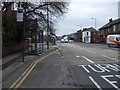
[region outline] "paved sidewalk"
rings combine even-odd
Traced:
[[[17,62],[20,62],[22,59],[22,51],[15,53],[7,56],[3,58],[2,59],[2,63],[0,65],[2,66],[2,70],[13,64]],[[55,45],[50,45],[50,49],[46,49],[46,46],[44,46],[44,50],[43,54],[49,51],[50,51],[55,47],[57,46]],[[25,59],[27,56],[29,55],[25,55]]]
[[[27,89],[31,88],[29,89],[34,88],[57,88],[55,89],[60,88],[78,88],[74,85],[74,81],[70,71],[69,71],[64,59],[63,60],[62,56],[58,50],[57,50],[54,52],[43,60],[42,60],[36,64],[36,66],[34,68],[29,74],[21,85],[19,85],[19,81],[18,84],[20,87],[17,88],[29,88]]]
[[[10,88],[8,87],[19,89],[19,88],[26,89],[44,88],[78,88],[74,85],[74,81],[72,75],[71,77],[71,72],[69,71],[67,66],[59,51],[57,50],[54,52],[50,53],[46,55],[41,58],[40,57],[35,61],[34,59],[35,63],[29,64],[30,67],[26,69],[24,69],[25,72],[26,70],[26,74],[24,75],[23,76],[23,70],[19,69],[15,72],[14,72],[12,76],[10,76],[7,80],[3,82],[3,88]],[[24,67],[24,64],[23,66],[22,64],[22,68]],[[27,62],[25,65],[27,65],[28,67]],[[33,58],[32,55],[31,58]],[[17,79],[17,84],[16,82]],[[35,68],[34,66],[35,64]],[[45,59],[42,59],[43,58]]]
[[[14,62],[12,64],[7,66],[7,67],[2,70],[2,74],[3,78],[2,76],[2,82],[4,85],[8,85],[9,87],[9,81],[12,75],[13,74],[17,72],[19,70],[18,74],[19,74],[25,70],[31,63],[40,58],[41,58],[47,54],[57,49],[59,47],[56,45],[54,45],[50,46],[50,49],[44,49],[44,54],[40,55],[28,55],[25,57],[25,61],[24,62],[20,62],[22,59],[18,57],[21,57],[21,54],[17,53],[19,54],[15,54],[5,58],[4,61],[6,59],[10,59],[3,62],[4,63],[8,63],[8,64],[12,62]],[[14,61],[9,61],[11,59]]]
[[[4,69],[11,65],[12,64],[19,61],[22,57],[22,56],[21,52],[16,52],[18,53],[15,53],[11,55],[9,55],[3,58],[2,61],[2,69]]]

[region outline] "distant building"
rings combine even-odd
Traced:
[[[66,38],[67,37],[68,39],[68,35],[63,35],[62,38]]]
[[[84,28],[83,30],[78,30],[74,35],[74,41],[78,42],[93,43],[106,43],[106,41],[107,35],[112,34],[120,34],[120,18],[115,20],[109,19],[109,22],[97,30],[92,27],[88,28]]]
[[[74,40],[74,34],[76,33],[70,33],[72,34],[68,34],[69,41],[70,40]]]
[[[98,38],[99,36],[99,42],[101,43],[105,43],[106,42],[106,38],[108,34],[118,34],[119,33],[120,35],[120,18],[115,20],[109,19],[109,22],[100,28],[99,29]]]
[[[77,42],[82,42],[82,30],[78,30],[74,35],[74,41]]]
[[[96,38],[95,35],[96,37],[96,32],[99,32],[97,30],[92,27],[88,28],[84,28],[82,32],[82,42],[89,43],[91,43],[96,42]]]

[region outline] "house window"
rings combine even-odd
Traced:
[[[113,31],[116,31],[116,25],[113,26]]]
[[[90,32],[87,32],[87,37],[89,33]]]
[[[118,31],[120,31],[120,23],[118,26]]]

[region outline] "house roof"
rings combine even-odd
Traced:
[[[111,24],[112,25],[119,23],[120,23],[120,17],[119,19],[113,20],[113,21],[106,24],[100,28],[99,29],[99,30],[107,28],[109,28]]]
[[[83,30],[78,30],[77,33],[81,33],[82,31]]]
[[[69,37],[73,37],[75,33],[70,33],[72,34],[68,34]]]
[[[83,31],[83,32],[86,31],[96,32],[97,30],[92,27],[88,28],[84,28]]]

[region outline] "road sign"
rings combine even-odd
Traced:
[[[23,8],[21,7],[19,7],[17,13],[17,22],[23,22]]]

